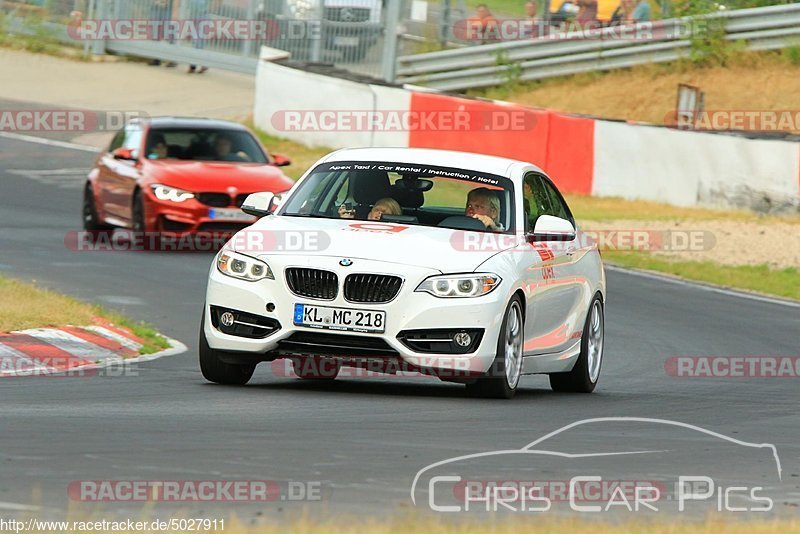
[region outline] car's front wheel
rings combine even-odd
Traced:
[[[496,357],[488,372],[474,382],[467,384],[467,390],[470,395],[492,398],[512,398],[516,392],[522,372],[524,319],[521,300],[516,294],[511,300],[506,309],[498,341]]]
[[[233,364],[222,361],[219,351],[209,347],[204,330],[204,326],[205,322],[203,317],[200,328],[199,345],[199,360],[201,371],[205,379],[211,382],[228,385],[245,385],[253,375],[256,365]]]
[[[591,393],[595,388],[599,379],[602,362],[604,346],[604,310],[601,295],[596,295],[591,303],[582,335],[581,350],[577,361],[571,372],[565,373],[557,373],[549,375],[551,387],[555,392],[572,392]]]

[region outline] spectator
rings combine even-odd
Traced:
[[[479,4],[476,9],[476,15],[468,19],[468,39],[478,40],[483,44],[497,40],[498,28],[497,20],[494,18],[486,4]]]
[[[633,4],[634,0],[621,0],[620,4],[615,10],[611,18],[611,22],[618,24],[624,23],[630,20],[632,15],[633,8]]]
[[[585,26],[593,24],[597,22],[597,17],[598,5],[597,0],[576,0],[575,3],[579,8],[575,21],[582,26]]]
[[[646,22],[651,20],[651,6],[647,0],[640,0],[633,10],[632,14],[630,18],[635,22]]]
[[[529,37],[533,38],[544,33],[544,29],[541,21],[537,17],[538,6],[535,0],[529,0],[525,3],[524,7],[526,15],[525,21],[530,27],[525,29],[525,35],[522,37]]]

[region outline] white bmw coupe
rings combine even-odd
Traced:
[[[345,367],[363,367],[388,373],[410,370],[465,384],[469,392],[481,396],[512,398],[523,374],[547,374],[555,391],[592,392],[599,380],[604,344],[605,273],[597,246],[579,230],[562,195],[543,171],[530,163],[483,155],[425,149],[368,148],[339,150],[320,159],[281,200],[266,192],[250,195],[241,210],[262,218],[233,237],[217,255],[211,268],[200,334],[199,357],[205,379],[222,384],[248,383],[258,363],[287,357],[300,378],[333,379]]]

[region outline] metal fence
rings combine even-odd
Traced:
[[[724,23],[724,39],[731,41],[744,41],[750,50],[766,50],[782,48],[800,43],[800,4],[786,5],[718,12],[700,17],[674,19],[640,24],[639,28],[650,32],[627,33],[633,37],[622,37],[622,27],[605,27],[590,38],[577,38],[562,34],[553,34],[543,37],[467,47],[458,49],[404,56],[398,59],[398,81],[444,90],[460,90],[500,85],[512,80],[526,81],[593,71],[606,70],[656,62],[667,62],[691,56],[690,34],[698,27],[708,28],[710,20]]]
[[[401,10],[413,0],[32,0],[0,1],[0,5],[6,14],[6,30],[31,34],[43,31],[60,40],[73,44],[84,44],[95,53],[108,52],[250,73],[255,73],[261,45],[288,51],[295,60],[326,63],[364,75],[380,78],[393,78],[396,61],[396,48],[385,35],[397,35]],[[136,23],[150,25],[143,35],[131,35],[130,28]],[[395,22],[387,21],[387,13],[393,13]]]

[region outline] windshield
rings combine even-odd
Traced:
[[[162,159],[172,159],[206,161],[217,161],[247,163],[268,163],[267,157],[253,136],[248,131],[225,129],[170,128],[152,128],[149,132],[146,145],[146,157],[151,160]]]
[[[511,180],[500,176],[457,168],[387,162],[362,162],[325,163],[315,168],[304,180],[282,208],[280,215],[381,221],[479,231],[506,232],[513,231],[513,186]]]

